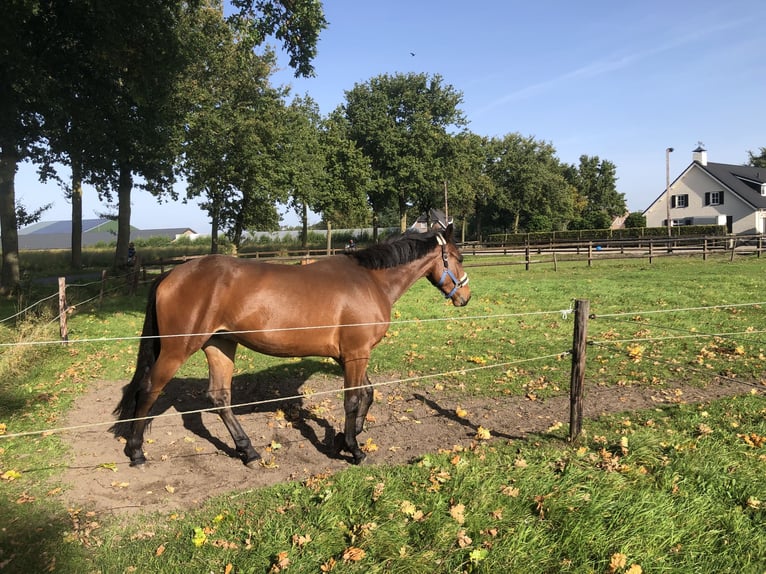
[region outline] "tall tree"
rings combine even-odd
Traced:
[[[219,4],[213,3],[188,17],[186,38],[195,54],[182,84],[187,113],[183,151],[179,167],[187,182],[186,200],[204,196],[203,207],[207,210],[212,222],[211,252],[218,252],[219,232],[226,232],[236,248],[239,244],[244,230],[256,225],[264,229],[277,226],[279,219],[274,202],[283,197],[274,194],[283,182],[277,157],[278,147],[282,140],[283,92],[270,86],[269,79],[275,65],[275,55],[269,50],[258,56],[224,20]]]
[[[486,208],[483,219],[491,223],[494,228],[515,233],[522,231],[563,229],[573,215],[574,190],[563,177],[561,165],[551,144],[515,133],[506,135],[501,139],[493,139],[490,145],[490,158],[487,170],[496,185],[496,194]]]
[[[447,174],[447,165],[454,153],[449,131],[464,127],[466,121],[459,107],[462,101],[462,94],[449,85],[445,85],[439,75],[413,74],[379,75],[347,92],[343,112],[350,126],[350,136],[370,161],[375,179],[370,201],[377,215],[393,204],[399,215],[401,229],[407,225],[407,210],[412,206],[422,208],[441,204],[438,200]]]
[[[581,214],[577,221],[573,222],[573,227],[583,229],[608,228],[614,218],[623,215],[627,212],[627,206],[624,194],[618,192],[616,186],[616,166],[608,160],[602,160],[597,156],[581,155],[578,166],[565,166],[564,171],[565,177],[576,188],[583,205]]]
[[[286,112],[286,137],[281,147],[283,164],[286,174],[286,190],[289,197],[288,204],[301,219],[301,240],[303,247],[307,247],[308,235],[308,208],[315,203],[318,191],[325,186],[326,175],[325,164],[325,155],[320,142],[320,134],[321,116],[318,105],[309,96],[294,98]]]
[[[372,172],[369,162],[362,152],[348,136],[348,124],[337,110],[322,121],[320,132],[320,141],[325,157],[324,162],[325,176],[322,181],[323,185],[316,190],[310,207],[314,211],[321,214],[329,229],[333,226],[353,227],[367,225],[370,219],[370,209],[367,199],[371,184]]]
[[[34,145],[41,141],[41,110],[43,102],[40,97],[48,80],[47,76],[41,73],[42,68],[36,42],[46,31],[46,25],[37,0],[20,0],[4,4],[0,24],[0,237],[2,249],[2,265],[0,269],[0,291],[7,292],[15,288],[20,280],[17,219],[16,214],[15,177],[19,163],[30,158]]]

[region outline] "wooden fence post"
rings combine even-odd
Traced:
[[[59,294],[59,312],[60,334],[62,341],[67,342],[68,340],[67,314],[66,291],[66,277],[58,277]]]
[[[104,268],[101,273],[101,280],[99,296],[99,307],[102,305],[105,288],[107,273],[107,272]]]
[[[585,372],[587,331],[587,324],[589,313],[589,300],[577,299],[575,303],[575,321],[573,339],[571,376],[570,383],[570,424],[569,441],[573,442],[580,434],[582,425],[583,401],[583,385]]]
[[[530,266],[530,248],[528,243],[525,248],[525,270],[529,272]]]

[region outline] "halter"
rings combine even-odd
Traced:
[[[459,281],[448,265],[448,256],[446,247],[447,243],[441,233],[437,233],[436,236],[438,242],[441,247],[442,257],[444,268],[440,279],[436,285],[440,288],[444,285],[446,277],[448,277],[453,281],[454,287],[449,293],[444,293],[445,298],[449,299],[453,297],[457,290],[468,284],[469,280],[468,276],[465,272]]]

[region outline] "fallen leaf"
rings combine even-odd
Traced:
[[[465,510],[465,506],[462,504],[458,504],[451,507],[449,512],[451,516],[454,520],[460,524],[462,524],[465,522],[465,518],[464,514]]]
[[[21,473],[15,470],[9,470],[0,475],[0,479],[8,481],[12,481],[21,478]]]
[[[164,488],[168,493],[173,494],[175,491],[175,487],[174,487],[171,485],[166,485]]]
[[[336,564],[336,560],[335,559],[331,557],[328,561],[324,563],[320,566],[320,570],[325,573],[330,572],[334,569]]]
[[[284,551],[277,554],[275,561],[271,566],[269,573],[274,574],[278,573],[285,569],[289,566],[291,562],[288,556],[288,552]]]
[[[163,544],[157,548],[155,552],[155,556],[159,557],[160,556],[164,553],[165,549],[165,545]]]
[[[307,534],[308,535],[298,535],[296,534],[292,536],[292,542],[294,546],[302,547],[311,541],[311,536]]]
[[[233,570],[233,566],[231,563],[227,563],[225,567],[224,574],[231,574],[232,570]]]
[[[460,406],[458,406],[455,411],[456,416],[460,418],[465,418],[467,417],[469,413],[465,409]]]
[[[466,548],[472,544],[472,539],[467,535],[465,530],[459,530],[457,537],[457,543],[460,548]]]
[[[207,541],[207,536],[203,530],[203,529],[199,527],[195,527],[193,531],[192,541],[195,547],[200,547]]]
[[[477,430],[476,437],[477,440],[488,440],[491,438],[491,434],[490,430],[483,427],[484,426],[480,426]]]
[[[349,562],[357,562],[362,560],[366,555],[366,551],[360,548],[354,547],[349,547],[344,551],[343,556],[343,560]]]
[[[360,447],[362,451],[366,453],[370,453],[374,452],[378,450],[378,446],[373,442],[372,438],[368,438],[366,442]]]

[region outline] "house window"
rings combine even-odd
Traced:
[[[720,205],[724,204],[724,191],[717,191],[713,192],[705,192],[705,205]]]
[[[688,194],[684,194],[682,195],[675,195],[671,196],[671,208],[685,208],[689,206],[688,198]]]

